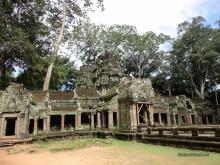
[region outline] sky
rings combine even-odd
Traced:
[[[90,13],[89,16],[92,22],[99,24],[105,24],[109,25],[116,24],[124,24],[133,25],[137,27],[139,33],[143,33],[147,31],[153,31],[157,33],[163,33],[171,36],[172,37],[176,37],[177,33],[177,25],[185,20],[189,20],[193,17],[198,16],[202,16],[206,18],[208,23],[214,26],[215,21],[220,18],[220,0],[104,0],[104,11],[97,10],[93,13]]]

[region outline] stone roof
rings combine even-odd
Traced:
[[[43,102],[47,93],[42,91],[33,91],[31,92],[32,94],[32,100],[35,102]]]
[[[49,99],[52,100],[72,100],[74,97],[74,92],[64,92],[56,91],[52,91],[51,93],[50,91]]]
[[[76,93],[78,97],[99,97],[99,95],[96,90],[97,89],[91,88],[83,88],[77,87],[75,90]]]
[[[192,100],[191,101],[195,104],[211,104],[211,102],[205,99],[203,99],[198,97],[194,97],[190,99]]]

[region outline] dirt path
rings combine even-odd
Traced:
[[[197,164],[203,164],[202,161],[203,158],[194,159],[190,158],[179,158],[173,155],[172,156],[147,152],[146,151],[142,151],[138,149],[134,149],[130,150],[131,149],[115,146],[110,146],[106,147],[100,146],[91,146],[91,147],[78,150],[57,152],[41,151],[41,150],[33,153],[29,153],[32,145],[23,146],[17,147],[23,151],[15,154],[9,154],[4,150],[0,150],[0,165],[140,165],[138,164],[146,165],[144,164],[151,165],[163,165],[161,164],[172,165],[181,164],[183,165],[188,164],[186,165]]]
[[[43,151],[35,153],[25,153],[25,152],[14,154],[9,154],[8,155],[6,151],[0,151],[0,165],[70,165],[77,164],[82,165],[86,165],[91,164],[89,165],[97,164],[95,165],[112,164],[117,164],[122,161],[126,161],[127,160],[122,160],[118,161],[113,159],[109,153],[111,153],[112,148],[110,147],[100,147],[95,146],[75,151],[73,151],[53,152]]]

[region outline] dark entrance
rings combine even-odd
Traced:
[[[15,131],[16,119],[18,118],[6,118],[6,129],[5,136],[11,136],[15,135]]]
[[[29,124],[29,134],[33,134],[34,128],[34,119],[30,119]]]
[[[103,111],[102,114],[102,116],[101,120],[103,128],[108,128],[108,122],[109,124],[108,115],[108,111]]]
[[[118,125],[117,120],[117,112],[113,112],[113,126],[116,127],[117,127],[117,123]]]
[[[60,131],[61,129],[61,115],[51,115],[50,122],[51,130],[54,131]]]
[[[167,118],[167,114],[165,113],[161,113],[161,121],[163,125],[167,125],[168,123]]]
[[[158,113],[154,113],[153,115],[154,123],[157,127],[159,124],[159,114]]]
[[[75,115],[65,115],[65,129],[68,130],[73,130],[75,127]]]
[[[38,119],[38,125],[37,123],[38,127],[38,132],[39,130],[43,131],[43,119]]]
[[[192,123],[192,125],[195,125],[195,115],[191,115]]]
[[[81,114],[81,123],[84,129],[89,129],[90,127],[90,113],[85,112]]]

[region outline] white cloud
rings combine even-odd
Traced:
[[[220,0],[104,0],[105,11],[101,12],[102,11],[96,11],[95,13],[91,13],[90,17],[93,22],[100,24],[106,24],[110,25],[115,24],[124,24],[135,25],[140,33],[151,30],[157,33],[164,33],[175,37],[176,33],[177,25],[182,22],[191,18],[199,15],[207,17],[208,13],[210,9],[210,5],[219,5],[215,3],[218,1],[220,5]]]

